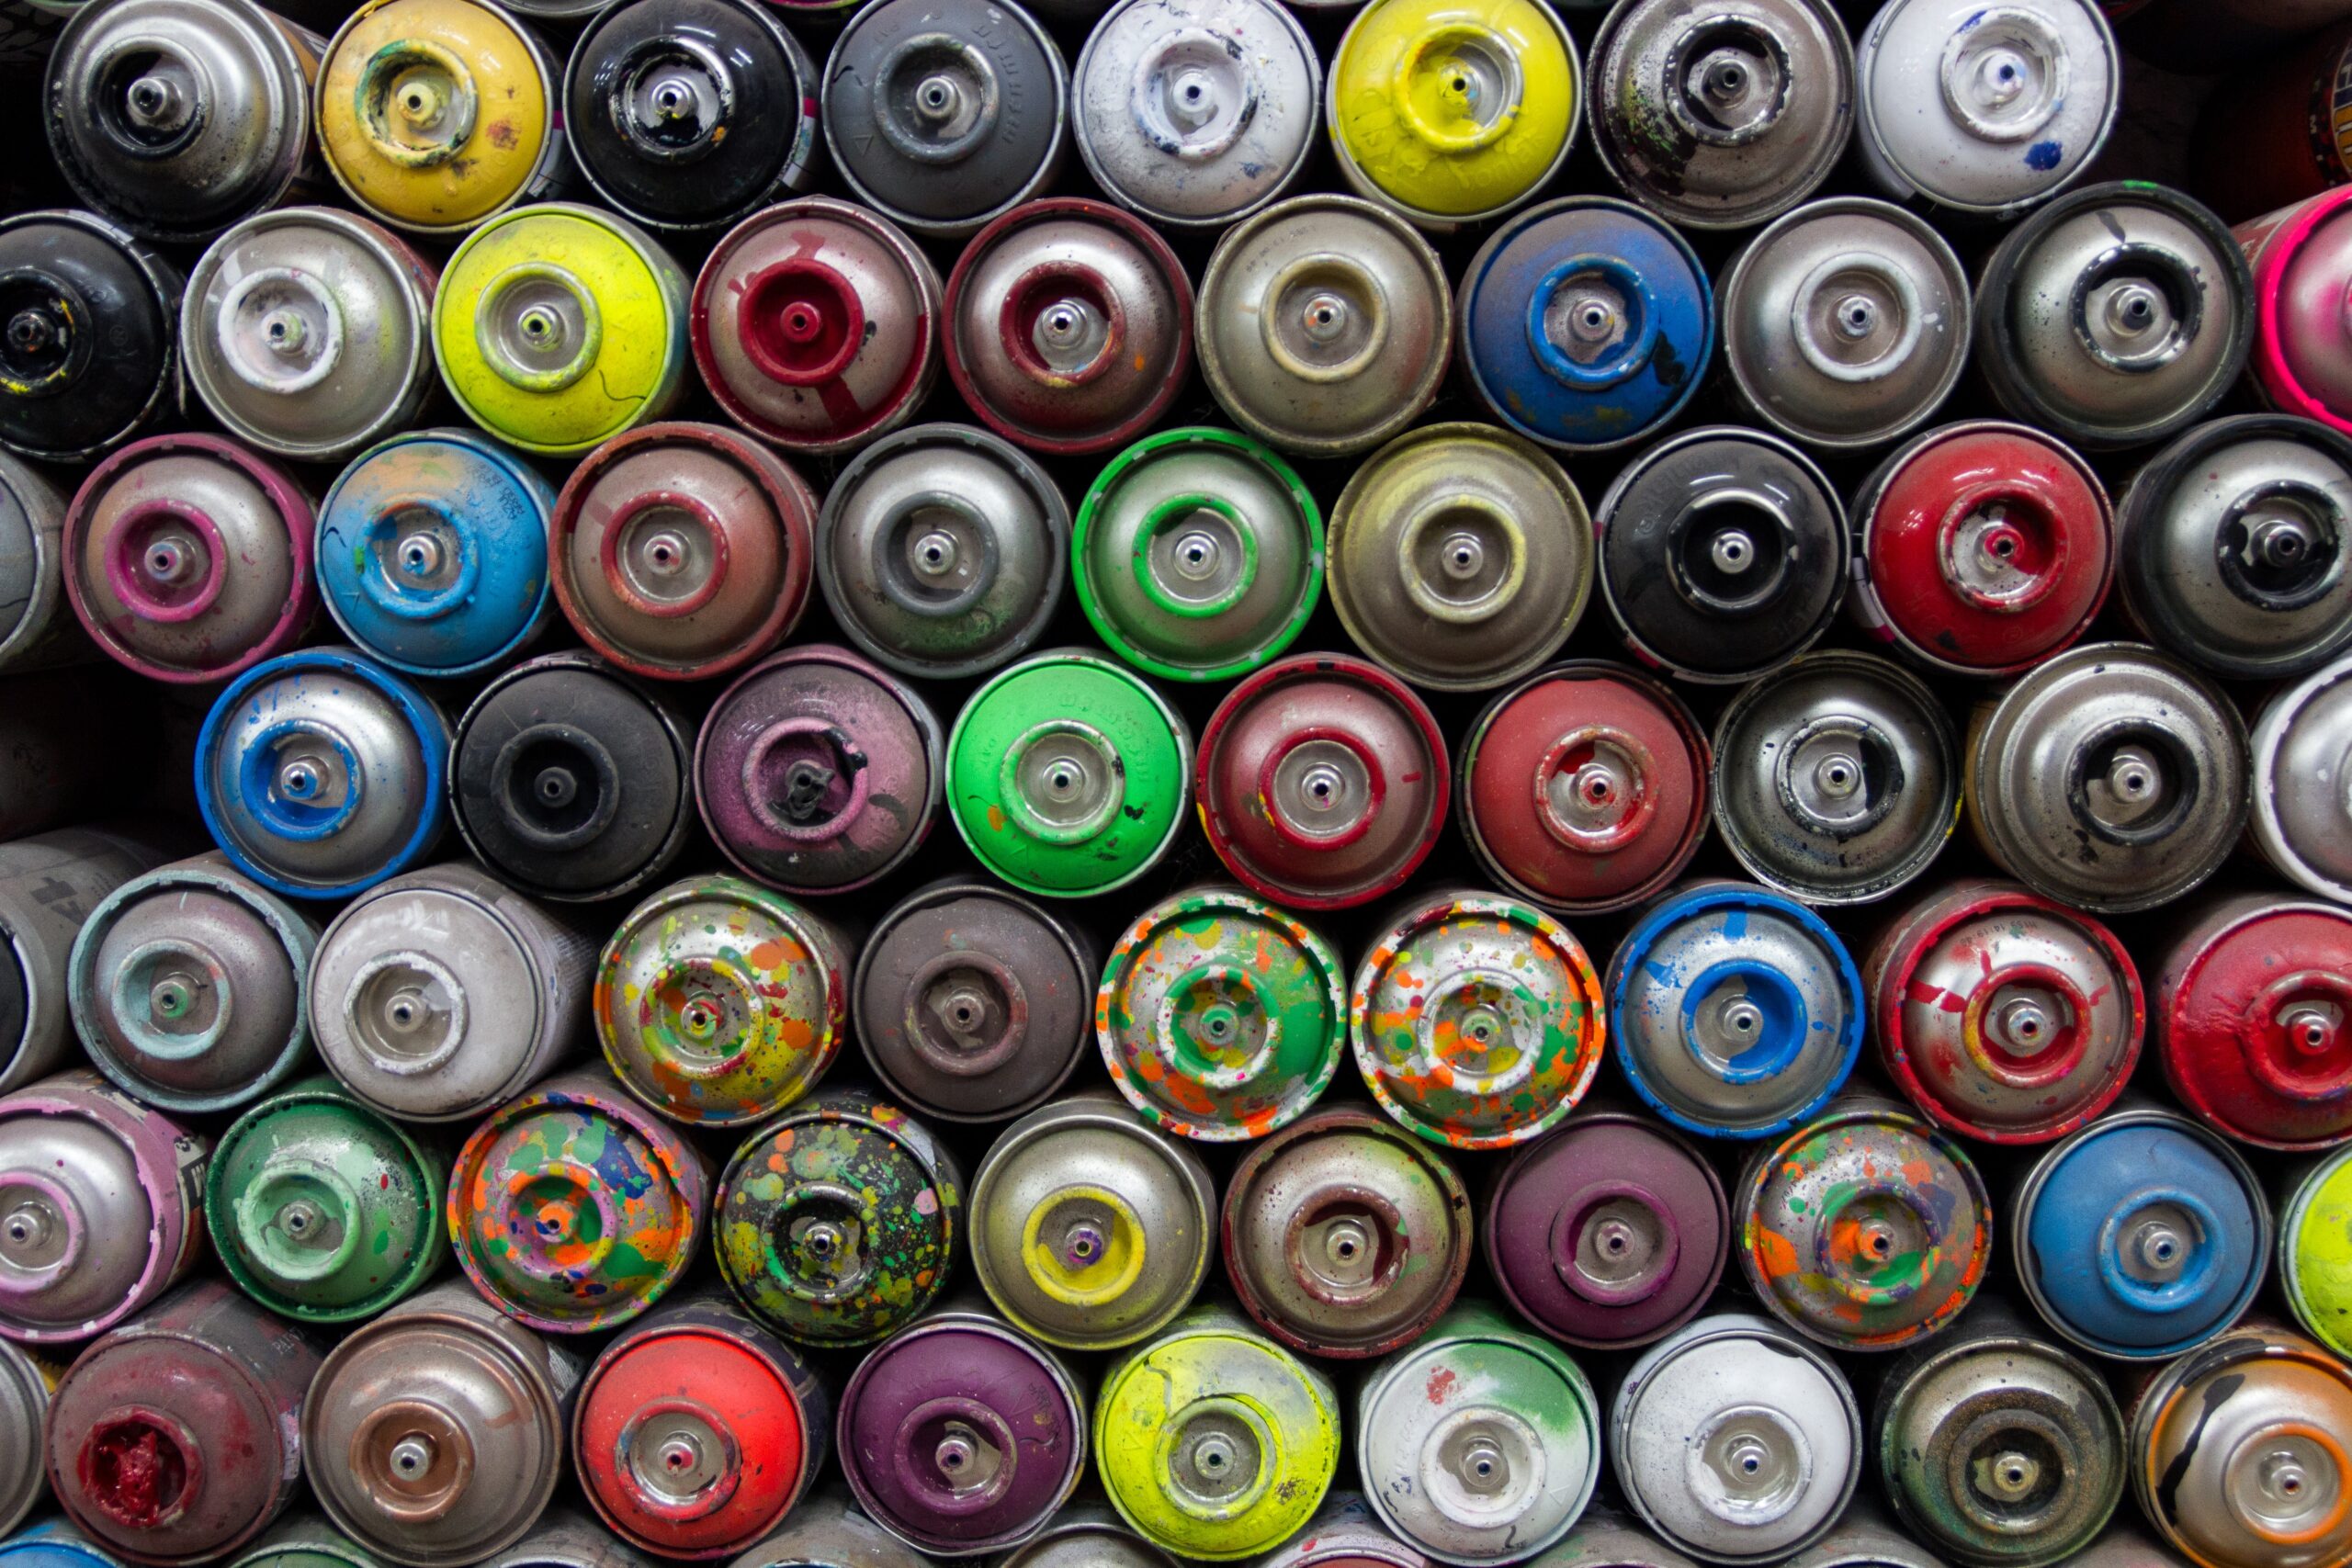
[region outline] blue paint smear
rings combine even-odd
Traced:
[[[2054,141],[2045,141],[2032,145],[2026,152],[2025,161],[2030,168],[2045,172],[2056,167],[2062,159],[2064,151],[2062,143]]]

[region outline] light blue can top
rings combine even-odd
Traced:
[[[0,1563],[8,1568],[123,1568],[119,1562],[61,1518],[36,1525],[0,1543]]]

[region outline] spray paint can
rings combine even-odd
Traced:
[[[1195,323],[1198,364],[1219,405],[1243,430],[1278,447],[1307,456],[1351,457],[1402,433],[1432,401],[1453,352],[1452,291],[1441,259],[1408,222],[1375,203],[1322,192],[1288,197],[1238,222],[1223,232],[1202,276]]]
[[[1720,13],[1698,13],[1667,0],[1623,0],[1611,8],[1592,46],[1592,121],[1595,147],[1614,179],[1634,198],[1687,229],[1736,229],[1768,221],[1805,199],[1828,176],[1850,138],[1854,111],[1855,56],[1845,28],[1829,0],[1761,0]]]
[[[1809,904],[1851,904],[1881,899],[1921,875],[1942,852],[1960,815],[1959,743],[1939,699],[1921,681],[1885,659],[1838,649],[1806,654],[1782,671],[1744,687],[1720,716],[1713,740],[1713,819],[1726,844],[1750,876]]]
[[[959,1164],[926,1128],[899,1111],[857,1089],[820,1089],[751,1135],[729,1158],[717,1201],[714,1224],[719,1269],[730,1289],[762,1320],[798,1344],[840,1347],[869,1344],[889,1335],[922,1312],[944,1285],[961,1228],[964,1182]]]
[[[486,1568],[651,1568],[656,1560],[640,1554],[587,1512],[560,1502],[550,1506],[518,1542],[486,1561]]]
[[[1709,277],[1687,242],[1665,221],[1624,202],[1596,196],[1548,201],[1497,228],[1464,271],[1456,293],[1457,355],[1476,392],[1498,422],[1546,446],[1577,452],[1604,451],[1651,436],[1677,415],[1694,393],[1715,349],[1716,312]],[[1372,17],[1386,6],[1427,4],[1430,0],[1382,0],[1359,17]],[[1503,0],[1536,9],[1541,0]]]
[[[1867,1015],[1860,978],[1845,945],[1817,914],[1782,895],[1734,882],[1698,882],[1667,896],[1645,909],[1611,959],[1607,995],[1619,1066],[1645,1103],[1678,1127],[1713,1138],[1761,1139],[1782,1134],[1817,1114],[1844,1084],[1859,1055]]]
[[[1419,1551],[1400,1541],[1385,1528],[1362,1494],[1334,1486],[1313,1518],[1280,1549],[1254,1561],[1251,1568],[1430,1568],[1430,1561]]]
[[[85,212],[42,211],[0,220],[0,275],[10,279],[0,290],[0,445],[23,457],[55,462],[84,462],[109,451],[160,420],[176,400],[178,304],[185,288],[178,268],[110,222]]]
[[[463,1281],[449,1281],[410,1299],[350,1332],[325,1359],[300,1410],[303,1451],[322,1457],[309,1474],[317,1501],[336,1526],[378,1559],[407,1568],[450,1568],[498,1555],[523,1539],[544,1511],[563,1469],[564,1437],[582,1369],[571,1353],[498,1312]]]
[[[991,1568],[1178,1568],[1174,1560],[1128,1529],[1107,1505],[1083,1497],[1060,1508],[1038,1533],[1010,1554],[996,1560]]]
[[[1691,1559],[1664,1544],[1649,1529],[1611,1508],[1596,1504],[1586,1511],[1563,1540],[1535,1561],[1546,1568],[1696,1568]]]
[[[795,471],[760,445],[723,426],[668,422],[607,441],[574,468],[558,499],[549,536],[552,590],[566,618],[590,648],[633,675],[660,680],[707,679],[733,671],[780,645],[797,623],[808,599],[817,498]]]
[[[2253,381],[2265,402],[2278,412],[2315,420],[2339,432],[2352,432],[2352,333],[2336,303],[2352,283],[2352,221],[2345,220],[2344,208],[2352,200],[2352,188],[2336,186],[2306,200],[2237,224],[2233,231],[2251,268],[2257,333],[2249,364]]]
[[[864,208],[821,196],[777,204],[745,220],[718,243],[696,276],[691,308],[693,351],[701,378],[729,418],[775,446],[813,454],[842,452],[899,427],[915,413],[936,381],[943,304],[939,276],[922,252],[891,220]]]
[[[13,1568],[121,1568],[120,1561],[105,1549],[88,1540],[62,1516],[44,1520],[0,1545],[0,1560]]]
[[[1846,592],[1850,558],[1845,513],[1823,473],[1793,446],[1761,432],[1726,425],[1690,430],[1652,446],[1619,473],[1598,509],[1600,586],[1630,650],[1640,660],[1686,680],[1713,684],[1743,683],[1778,670],[1816,641],[1830,624]]]
[[[1101,452],[1124,446],[1148,432],[1182,389],[1190,370],[1194,326],[1194,299],[1182,265],[1158,232],[1137,217],[1101,201],[1062,197],[1029,203],[991,222],[967,244],[948,279],[945,296],[947,373],[980,421],[1012,441],[1038,452],[1067,456]]]
[[[171,857],[165,848],[141,829],[70,829],[0,841],[0,1094],[18,1089],[74,1060],[69,1006],[73,946],[91,912],[120,886]],[[12,682],[8,692],[13,701],[18,683]]]
[[[775,653],[740,676],[717,700],[700,729],[695,756],[695,797],[703,821],[730,862],[759,881],[799,894],[837,893],[862,887],[902,865],[920,849],[938,812],[942,791],[942,732],[927,703],[904,683],[846,649],[817,644]]]
[[[1735,399],[1741,409],[1786,435],[1822,450],[1847,451],[1881,445],[1923,424],[1952,392],[1969,359],[1971,308],[1967,276],[1949,243],[1926,220],[1884,202],[1851,196],[1812,202],[1782,217],[1743,247],[1720,291],[1723,341]]]
[[[2250,734],[2255,773],[2250,835],[2266,860],[2285,877],[2337,903],[2352,903],[2352,860],[2340,848],[2348,807],[2324,791],[2301,786],[2298,781],[2332,776],[2352,741],[2345,706],[2352,664],[2339,659],[2288,689],[2274,694],[2259,710]]]
[[[2352,1342],[2352,1327],[2345,1320],[2352,1314],[2352,1155],[2340,1150],[2289,1170],[2279,1207],[2278,1275],[2280,1291],[2302,1328],[2340,1356]]]
[[[1031,1337],[1065,1349],[1101,1350],[1129,1345],[1159,1333],[1193,1302],[1207,1274],[1216,1227],[1216,1189],[1199,1156],[1108,1094],[1090,1089],[1069,1095],[1015,1122],[990,1145],[972,1187],[972,1264],[976,1277],[1000,1312]]]
[[[1560,1122],[1589,1089],[1599,1067],[1606,1036],[1600,976],[1578,941],[1559,922],[1520,899],[1458,890],[1428,894],[1404,907],[1372,941],[1356,974],[1350,1003],[1350,1028],[1359,1070],[1383,1109],[1416,1135],[1459,1149],[1497,1149],[1529,1141]]]
[[[605,944],[595,972],[593,1017],[606,1061],[629,1090],[675,1121],[703,1126],[747,1126],[799,1100],[821,1077],[838,1053],[846,1026],[853,947],[848,932],[804,907],[733,876],[684,878],[655,892],[631,910]]]
[[[1420,1337],[1452,1306],[1466,1275],[1472,1251],[1469,1194],[1452,1164],[1433,1145],[1405,1134],[1368,1108],[1341,1104],[1322,1109],[1254,1145],[1227,1184],[1221,1218],[1226,1274],[1248,1313],[1265,1332],[1292,1349],[1327,1358],[1356,1359],[1387,1353]]]
[[[1089,650],[1074,649],[1031,655],[993,676],[967,699],[949,735],[948,810],[966,843],[990,872],[1023,891],[1046,897],[1079,897],[1109,892],[1132,881],[1161,860],[1183,829],[1193,754],[1189,727],[1161,694],[1130,670]]]
[[[1972,829],[1993,860],[2010,874],[2047,897],[2095,913],[2116,914],[2145,909],[2183,896],[2216,870],[2240,838],[2249,811],[2248,752],[2244,726],[2227,697],[2209,682],[2153,648],[2127,643],[2084,644],[2041,663],[1977,711],[1970,726],[1964,801]]]
[[[827,1568],[926,1568],[927,1559],[900,1543],[854,1507],[846,1495],[836,1491],[823,1494],[797,1507],[784,1528],[739,1556],[729,1568],[803,1568],[813,1563]]]
[[[277,465],[218,436],[185,434],[151,436],[119,449],[96,468],[76,491],[63,525],[64,584],[77,617],[103,651],[142,676],[177,683],[208,683],[228,679],[299,642],[310,626],[318,602],[312,578],[313,503],[293,478]]]
[[[1357,467],[1333,510],[1329,538],[1330,600],[1351,638],[1382,664],[1419,686],[1441,691],[1475,691],[1509,682],[1539,667],[1555,654],[1585,612],[1594,578],[1593,528],[1579,491],[1560,466],[1534,444],[1487,424],[1447,423],[1417,429],[1388,443]]]
[[[215,1251],[232,1282],[272,1313],[304,1323],[340,1324],[365,1320],[422,1287],[441,1266],[447,1243],[442,1213],[447,1161],[440,1149],[370,1109],[324,1077],[312,1077],[274,1093],[247,1111],[222,1134],[205,1181],[205,1216]]]
[[[14,1535],[37,1505],[47,1500],[41,1457],[44,1421],[59,1371],[5,1340],[0,1340],[0,1462],[12,1479],[0,1493],[0,1530]],[[0,1557],[6,1557],[7,1549],[0,1545]]]
[[[2124,1089],[2139,1058],[2146,1010],[2139,974],[2128,952],[2106,925],[2014,885],[1970,878],[1929,891],[1894,913],[1869,952],[1863,972],[1882,1065],[1926,1118],[1951,1133],[1996,1145],[2039,1144],[2068,1134],[2104,1112]]]
[[[85,660],[89,648],[68,604],[64,585],[62,529],[67,509],[67,495],[40,472],[0,451],[0,672],[14,673]],[[6,358],[5,337],[0,337],[0,358]]]
[[[1483,1235],[1488,1267],[1509,1303],[1538,1329],[1572,1345],[1606,1351],[1629,1348],[1668,1334],[1695,1315],[1721,1279],[1728,1250],[1729,1213],[1722,1185],[1708,1162],[1688,1142],[1652,1120],[1605,1107],[1589,1110],[1515,1155],[1488,1188]]]
[[[605,202],[631,220],[662,231],[708,229],[731,224],[808,185],[819,154],[816,66],[774,10],[741,0],[639,0],[605,10],[574,44],[564,75],[565,130],[586,181]]]
[[[1442,734],[1429,707],[1403,682],[1372,664],[1340,654],[1317,653],[1282,660],[1237,684],[1208,720],[1195,766],[1201,819],[1212,847],[1235,877],[1269,897],[1308,910],[1359,906],[1395,890],[1423,863],[1443,828],[1451,780]]]
[[[1871,1497],[1864,1494],[1850,1504],[1835,1529],[1804,1551],[1790,1559],[1786,1568],[1945,1568],[1945,1564],[1900,1530]]]
[[[242,1552],[228,1560],[229,1568],[378,1568],[373,1557],[306,1506],[297,1506]]]
[[[1043,632],[1060,604],[1069,546],[1070,514],[1057,485],[1030,457],[989,432],[967,425],[931,423],[897,432],[869,446],[844,468],[829,489],[819,527],[816,573],[828,606],[843,631],[867,656],[905,675],[947,679],[985,673],[1021,655]]]
[[[2264,892],[2211,899],[2162,951],[2154,973],[2154,1043],[2175,1096],[2209,1125],[2241,1142],[2282,1150],[2319,1150],[2352,1138],[2352,1110],[2344,1103],[2352,1075],[2352,916],[2332,904]]]
[[[594,654],[566,650],[513,665],[481,691],[458,724],[450,761],[452,815],[467,849],[502,878],[535,897],[564,902],[590,902],[633,894],[663,874],[682,851],[692,820],[691,735],[684,716],[667,700]]]
[[[2114,514],[2098,477],[2073,449],[2027,425],[1963,420],[1923,432],[1889,455],[1855,493],[1851,512],[1854,532],[1850,609],[1865,634],[1928,668],[1973,677],[2018,674],[2069,645],[2087,629],[2106,600],[2116,556]]]
[[[1057,1356],[1027,1340],[986,1312],[950,1307],[903,1327],[865,1357],[843,1392],[837,1438],[846,1479],[867,1515],[899,1539],[930,1554],[963,1558],[1019,1544],[1033,1536],[1065,1503],[1085,1472],[1087,1410],[1083,1387]]]
[[[1495,697],[1476,719],[1460,749],[1455,790],[1461,828],[1482,869],[1502,887],[1559,914],[1598,912],[1628,907],[1659,892],[1686,868],[1706,829],[1712,759],[1705,736],[1683,702],[1668,685],[1623,664],[1572,660],[1538,671]]]
[[[2170,7],[2174,15],[2140,23],[2132,29],[2133,50],[2145,55],[2152,33],[2173,67],[2211,71],[2224,60],[2233,69],[2205,102],[2188,151],[2190,185],[2231,217],[2251,216],[2306,200],[2352,178],[2352,139],[2346,138],[2338,83],[2346,78],[2345,52],[2352,35],[2341,25],[2352,12],[2319,0],[2315,4],[2222,7],[2235,14],[2222,20],[2212,6]]]
[[[2136,1519],[2125,1519],[2113,1524],[2087,1550],[2070,1560],[2075,1568],[2188,1568],[2188,1561],[2166,1550],[2154,1536],[2146,1533]]]
[[[321,206],[258,214],[236,225],[208,248],[190,274],[179,317],[188,385],[235,439],[266,453],[297,460],[340,461],[415,422],[435,383],[428,327],[438,269],[393,234],[366,219]]]
[[[2014,1189],[2011,1231],[2016,1272],[2038,1312],[2060,1336],[2103,1357],[2150,1361],[2182,1354],[2227,1328],[2245,1311],[2261,1284],[2272,1237],[2269,1208],[2254,1173],[2231,1145],[2188,1118],[2153,1106],[2127,1106],[2077,1131],[2042,1155]]]
[[[706,1560],[729,1557],[762,1538],[790,1515],[814,1481],[825,1457],[830,1406],[824,1385],[797,1353],[757,1324],[722,1292],[704,1291],[673,1299],[614,1337],[582,1382],[571,1429],[571,1448],[583,1490],[602,1518],[634,1546],[670,1558]]]

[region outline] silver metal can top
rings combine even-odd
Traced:
[[[2255,774],[2251,829],[2256,841],[2274,867],[2301,885],[2340,903],[2352,904],[2352,657],[2331,664],[2265,704],[2251,730]],[[2332,781],[2335,787],[2313,787],[2316,781]]]

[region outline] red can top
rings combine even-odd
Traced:
[[[2352,1139],[2352,914],[2319,902],[2283,902],[2273,895],[2247,895],[2219,902],[2168,949],[2157,978],[2156,1042],[2167,1080],[2178,1099],[2221,1131],[2242,1141],[2273,1148],[2311,1151]]]

